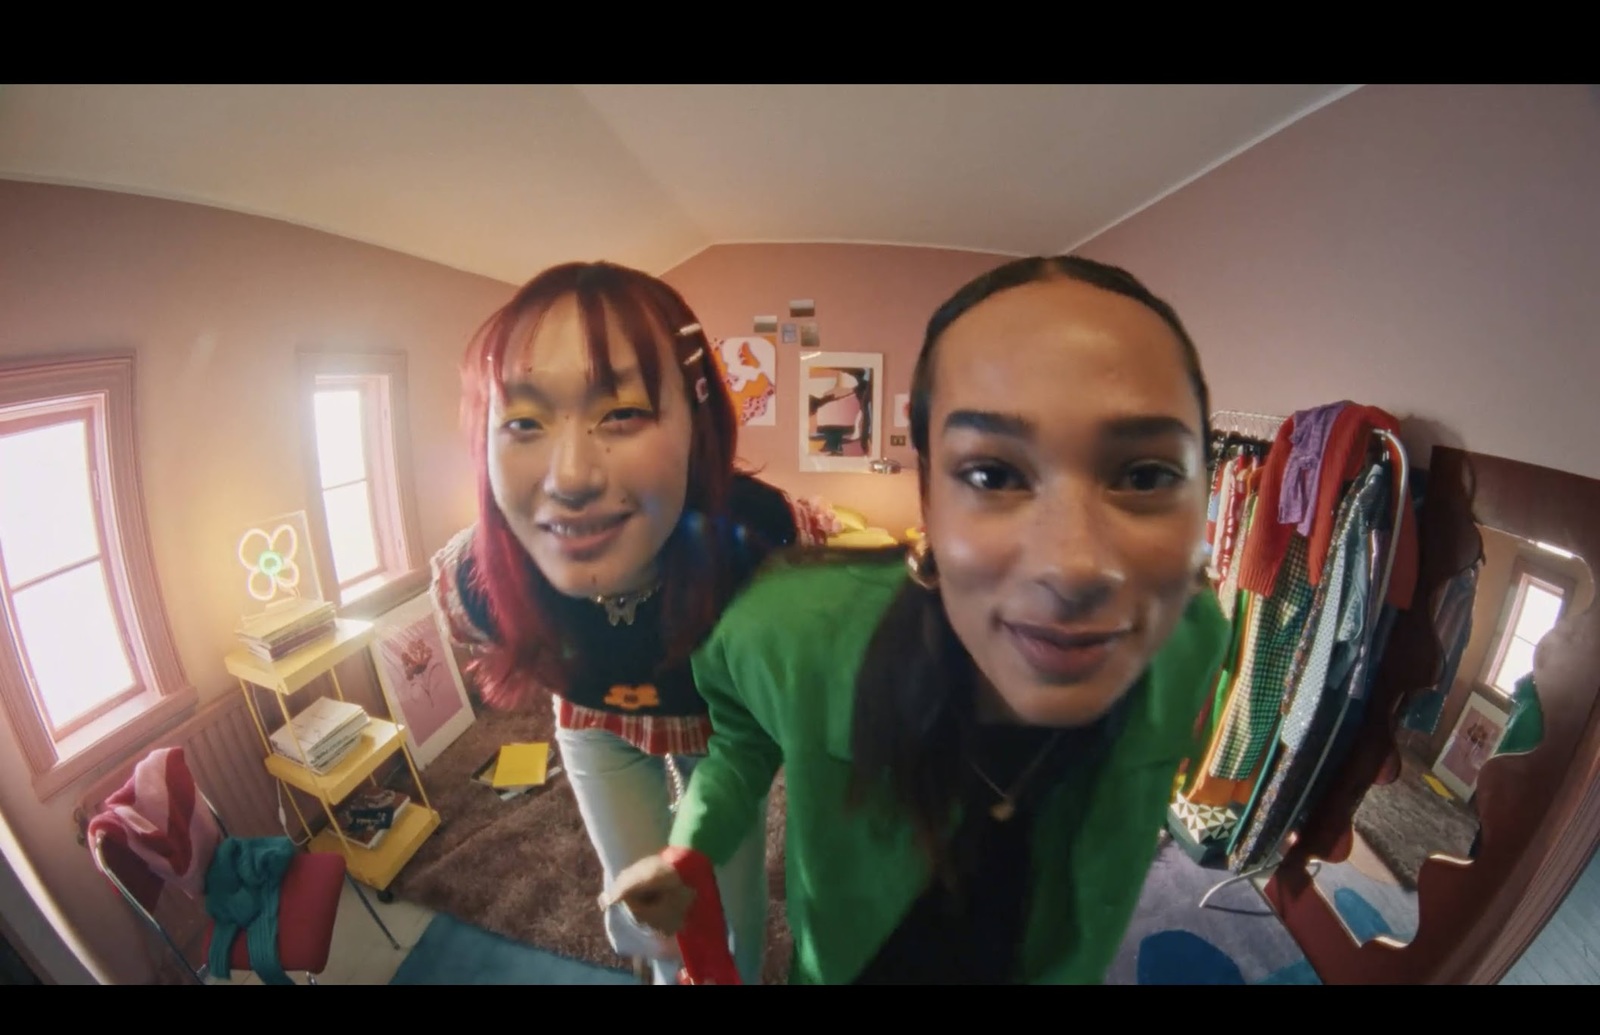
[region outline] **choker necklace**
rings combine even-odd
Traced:
[[[1001,799],[989,808],[989,813],[996,822],[1007,822],[1016,812],[1015,799],[1028,779],[1049,754],[1061,738],[1061,732],[1057,731],[1049,740],[1016,780],[1010,791],[1003,791],[985,774],[975,761],[970,762],[974,771]]]
[[[613,595],[597,595],[590,598],[594,603],[602,606],[606,611],[609,623],[613,628],[620,623],[633,624],[638,606],[653,596],[659,587],[659,582],[643,590]]]

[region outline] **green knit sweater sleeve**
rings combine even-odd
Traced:
[[[754,825],[765,821],[759,810],[783,760],[782,748],[770,731],[770,687],[764,681],[741,679],[730,663],[727,640],[740,635],[740,627],[748,625],[737,602],[691,660],[698,691],[706,702],[712,729],[707,756],[695,766],[677,813],[669,839],[670,845],[698,850],[719,866],[726,863]]]

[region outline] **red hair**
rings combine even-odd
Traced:
[[[733,589],[732,541],[725,531],[733,476],[738,422],[730,396],[711,355],[711,346],[687,302],[671,286],[642,272],[611,263],[567,263],[547,269],[525,285],[477,331],[462,361],[463,419],[471,444],[481,512],[472,543],[473,581],[489,611],[492,633],[500,647],[475,667],[486,703],[501,708],[529,706],[530,680],[549,688],[562,688],[583,659],[566,657],[558,630],[552,623],[551,604],[557,595],[510,528],[493,495],[488,472],[487,424],[494,392],[503,399],[506,358],[529,339],[550,307],[568,296],[576,299],[594,380],[608,391],[615,389],[615,373],[611,365],[608,314],[634,347],[639,370],[653,407],[660,407],[663,354],[679,364],[692,425],[684,513],[660,552],[665,666],[684,662],[710,630]],[[513,340],[515,330],[526,325],[529,337]],[[698,383],[705,383],[705,399],[699,398]]]

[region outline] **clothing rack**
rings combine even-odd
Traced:
[[[1332,734],[1325,738],[1315,765],[1275,842],[1259,864],[1214,885],[1200,899],[1198,906],[1204,909],[1219,890],[1276,869],[1283,862],[1286,846],[1297,836],[1299,823],[1313,789],[1317,787],[1322,771],[1353,697],[1346,694],[1341,696]],[[1387,596],[1400,529],[1410,500],[1408,458],[1403,444],[1397,436],[1384,429],[1373,429],[1373,434],[1386,448],[1398,471],[1396,499],[1390,537],[1375,598],[1379,615]],[[1217,411],[1210,416],[1213,434],[1241,436],[1262,440],[1270,445],[1276,438],[1286,417],[1239,411]],[[1353,671],[1362,671],[1380,622],[1374,620],[1365,630]],[[1251,800],[1239,822],[1241,829],[1251,814],[1271,766],[1264,766]],[[1269,759],[1276,754],[1276,736]]]

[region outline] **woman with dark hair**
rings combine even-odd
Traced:
[[[585,824],[608,880],[625,864],[665,845],[671,819],[669,779],[703,757],[712,727],[687,661],[733,595],[769,551],[788,544],[821,542],[827,517],[735,468],[736,416],[699,321],[676,291],[656,277],[608,263],[572,263],[549,268],[524,286],[477,333],[463,361],[464,412],[478,484],[479,518],[433,558],[433,594],[456,640],[474,654],[471,671],[486,704],[509,710],[554,701],[557,745]],[[755,823],[730,844],[719,866],[740,973],[751,983],[759,978],[767,907],[763,829]],[[656,980],[668,984],[677,973],[675,944],[642,930],[619,908],[605,917],[608,936],[620,954],[653,961]],[[761,812],[766,787],[749,804]]]
[[[1072,983],[1101,981],[1125,933],[1155,851],[1178,763],[1194,750],[1195,722],[1225,647],[1228,626],[1203,582],[1208,394],[1194,347],[1174,311],[1123,270],[1072,257],[1012,261],[963,287],[932,316],[912,381],[911,414],[925,531],[908,553],[848,558],[799,555],[758,575],[692,662],[715,730],[674,822],[669,848],[639,860],[604,892],[602,907],[621,902],[647,926],[679,935],[686,952],[703,943],[684,919],[717,902],[719,884],[707,876],[761,820],[760,800],[778,767],[785,769],[788,917],[795,943],[790,980],[799,983]]]

